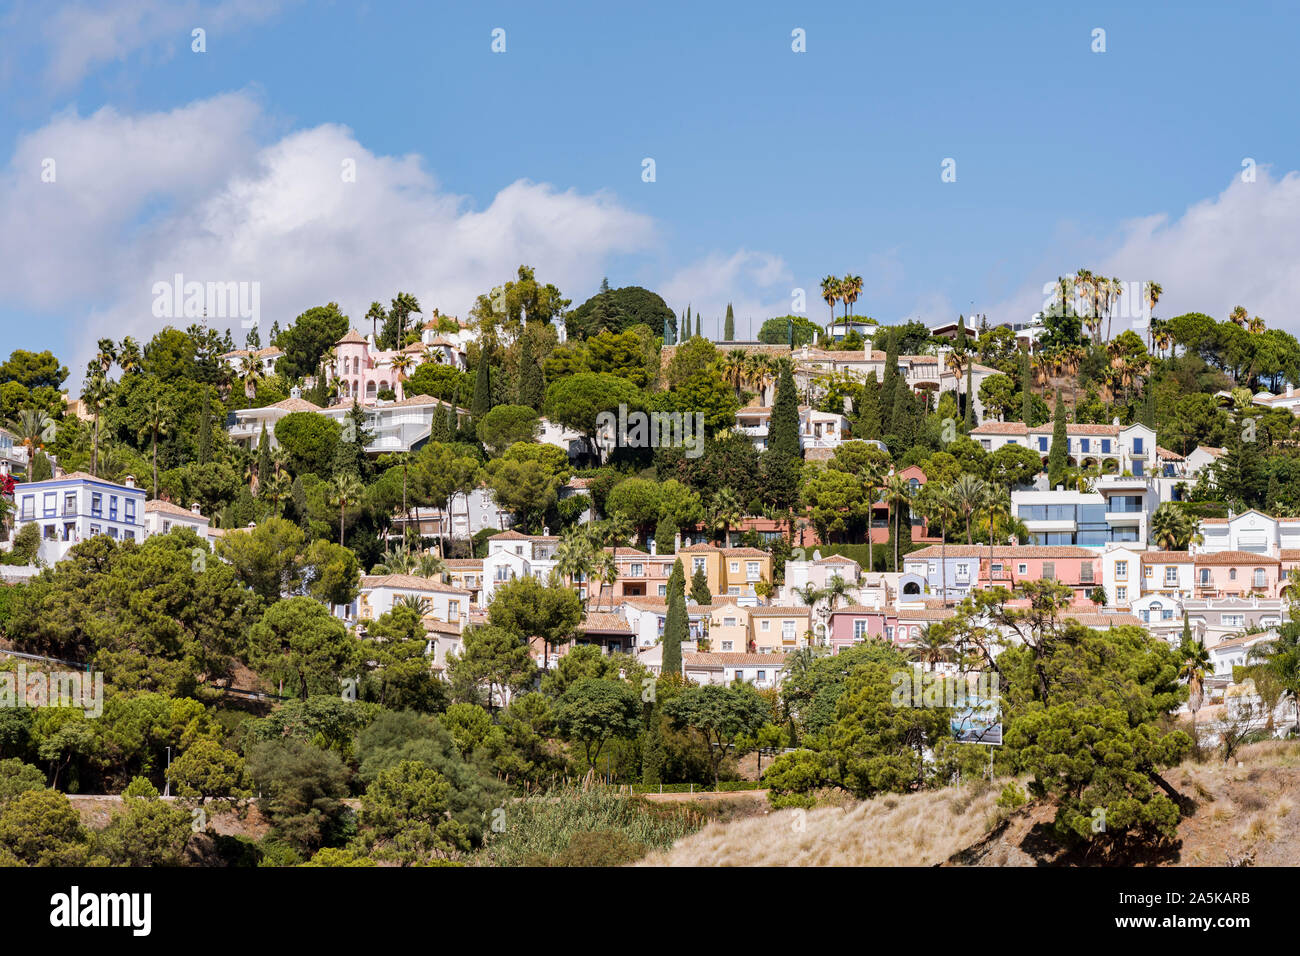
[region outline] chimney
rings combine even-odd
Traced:
[[[682,547],[682,537],[680,531],[675,533],[674,544],[674,552],[680,551]]]
[[[190,507],[190,511],[197,516],[201,516],[200,504],[197,502],[193,502]]]
[[[657,543],[652,536],[649,543],[649,553],[653,556],[657,554]]]
[[[1288,383],[1286,394],[1288,398],[1294,397],[1294,385]]]
[[[129,474],[125,477],[124,482],[125,486],[129,488],[136,488],[136,478],[132,475]]]

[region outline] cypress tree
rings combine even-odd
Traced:
[[[684,327],[681,331],[680,339],[683,343],[692,336],[692,313],[690,304],[688,302]]]
[[[197,454],[199,464],[206,464],[210,458],[212,441],[210,398],[209,390],[205,387],[203,395],[203,400],[200,410],[200,417]]]
[[[876,374],[873,370],[868,376],[863,388],[856,426],[859,438],[879,440],[882,436],[881,407],[881,387],[876,378]]]
[[[1184,646],[1190,645],[1192,641],[1192,633],[1188,614],[1185,610],[1183,619],[1182,642]]]
[[[258,447],[258,461],[257,472],[259,487],[259,496],[261,496],[263,484],[269,478],[272,468],[271,450],[265,423],[263,421]]]
[[[727,305],[724,328],[724,341],[734,341],[734,316],[732,304],[729,302]]]
[[[955,340],[954,349],[961,353],[966,353],[968,346],[968,340],[967,338],[964,317],[959,315]]]
[[[1055,405],[1052,443],[1049,451],[1048,466],[1049,485],[1053,488],[1064,483],[1068,466],[1068,442],[1064,404],[1060,393],[1058,390]]]
[[[974,398],[972,390],[973,384],[973,361],[968,361],[966,369],[966,385],[965,394],[966,400],[965,421],[966,431],[969,433],[974,424]]]
[[[695,336],[700,337],[702,336],[702,321],[700,315],[696,313],[695,320]]]
[[[429,442],[442,443],[446,443],[451,441],[453,436],[451,434],[448,427],[448,417],[439,409],[433,413],[429,438]]]
[[[457,441],[461,427],[459,417],[454,403],[449,403],[446,410],[446,430],[449,437],[448,441]]]
[[[642,784],[649,786],[658,786],[662,781],[662,769],[664,761],[664,745],[662,729],[662,717],[657,706],[650,705],[646,719],[647,729],[646,741],[642,753]]]
[[[902,448],[909,447],[914,436],[914,416],[916,409],[915,397],[902,375],[895,376],[895,388],[894,399],[891,405],[891,418],[888,433],[896,438]]]
[[[544,389],[543,370],[537,358],[533,335],[525,333],[521,344],[517,404],[539,411],[544,397]]]
[[[1035,427],[1032,418],[1033,400],[1030,359],[1028,348],[1021,353],[1022,416],[1022,422],[1029,428]]]
[[[486,349],[480,354],[470,409],[473,422],[476,426],[493,407],[491,397],[489,371],[489,361]]]
[[[887,428],[893,423],[893,406],[897,380],[899,379],[897,335],[891,333],[887,351],[880,395],[880,415],[883,428]]]
[[[676,523],[669,519],[661,516],[657,523],[654,538],[657,554],[668,555],[675,553],[676,536],[679,529]]]
[[[707,576],[702,568],[697,568],[692,576],[690,597],[699,605],[708,605],[712,603],[712,595],[707,582]]]
[[[663,646],[661,675],[682,674],[682,644],[689,639],[689,618],[686,610],[684,588],[685,576],[681,558],[675,561],[674,567],[667,584],[667,612],[662,640]]]
[[[789,365],[784,365],[781,370],[777,386],[769,424],[768,454],[775,458],[792,461],[802,458],[799,437],[799,419],[797,394]]]

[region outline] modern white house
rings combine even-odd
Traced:
[[[823,412],[806,405],[802,405],[798,408],[800,444],[802,450],[819,449],[834,449],[848,439],[848,418],[843,414]],[[771,406],[750,406],[736,411],[736,430],[750,437],[757,449],[762,450],[767,447],[772,410]]]
[[[401,597],[421,601],[423,609],[422,621],[428,641],[426,653],[433,658],[433,666],[437,669],[445,668],[447,655],[461,652],[463,632],[468,623],[472,591],[443,583],[437,580],[404,574],[362,575],[359,595],[352,604],[343,609],[344,619],[364,626],[393,609]]]
[[[257,362],[263,375],[269,376],[274,374],[276,362],[285,354],[282,350],[274,346],[269,346],[264,348],[254,350],[244,349],[237,349],[223,354],[219,357],[228,367],[237,372],[242,370],[244,360],[250,358]]]
[[[28,450],[13,433],[0,427],[0,476],[12,475],[17,471],[26,471],[28,462]]]
[[[128,476],[122,485],[81,472],[72,472],[49,480],[16,484],[14,498],[15,508],[14,535],[26,524],[37,523],[43,533],[38,557],[47,564],[57,562],[76,544],[103,533],[113,540],[143,540],[146,533],[144,521],[146,496],[144,490],[136,487],[134,477]]]
[[[481,602],[485,605],[491,601],[492,594],[497,586],[510,580],[530,576],[545,583],[555,566],[555,550],[559,542],[558,536],[532,536],[511,530],[488,538],[488,554],[483,560],[483,581]]]
[[[186,509],[165,500],[150,500],[144,503],[144,518],[145,536],[150,537],[157,534],[165,534],[177,528],[190,528],[202,539],[210,540],[210,519],[201,514],[200,507],[196,502]]]

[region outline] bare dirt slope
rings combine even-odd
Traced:
[[[715,822],[666,851],[645,858],[643,865],[712,866],[738,865],[986,865],[1009,866],[1115,864],[1213,866],[1233,865],[1300,866],[1300,742],[1270,742],[1247,748],[1231,766],[1212,756],[1202,763],[1188,762],[1164,775],[1189,801],[1176,843],[1121,860],[1064,852],[1047,831],[1055,812],[1050,805],[1032,803],[1009,816],[998,813],[995,803],[1003,782],[900,796],[889,796],[806,811],[783,810],[729,822]]]

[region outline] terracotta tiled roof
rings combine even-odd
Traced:
[[[895,608],[892,613],[900,622],[921,620],[926,621],[936,621],[950,619],[956,615],[955,609],[949,608],[937,608],[926,607],[911,609]]]
[[[720,669],[724,667],[756,667],[766,665],[777,667],[783,666],[786,654],[717,653],[704,653],[686,652],[682,654],[684,667],[702,669]]]
[[[1187,551],[1149,551],[1142,553],[1140,559],[1142,564],[1180,564],[1193,563],[1193,556]]]
[[[1095,552],[1084,547],[1070,546],[1021,545],[1016,547],[1006,546],[995,547],[994,560],[1007,560],[1017,558],[1075,558],[1092,559],[1098,557]],[[904,560],[915,558],[921,559],[940,558],[946,552],[947,557],[987,557],[990,553],[987,545],[950,545],[944,548],[939,545],[933,545],[911,552],[904,556]]]
[[[893,613],[892,607],[887,606],[883,606],[879,608],[862,605],[849,605],[835,609],[830,612],[832,616],[836,614],[873,614],[888,615]]]
[[[755,606],[748,609],[751,616],[764,617],[782,616],[787,617],[810,617],[811,609],[807,607],[765,605],[767,606]]]
[[[319,406],[300,398],[293,398],[291,397],[275,403],[269,407],[285,410],[291,412],[318,412],[324,410]]]
[[[1068,609],[1062,612],[1062,618],[1073,620],[1086,627],[1112,627],[1130,625],[1140,625],[1141,621],[1135,615],[1124,613],[1072,612]]]
[[[1029,430],[1027,426],[1019,422],[986,422],[971,430],[971,434],[986,435],[1026,435]]]
[[[1300,549],[1281,549],[1281,560],[1286,561],[1300,561]]]
[[[850,564],[861,567],[856,561],[846,556],[838,555],[830,555],[830,556],[815,560],[814,564]]]
[[[588,613],[585,620],[581,626],[583,630],[588,631],[628,633],[632,633],[633,629],[624,617],[613,613],[596,612]]]
[[[367,344],[366,340],[360,334],[356,329],[350,329],[347,334],[335,343],[336,345],[347,344]]]
[[[1199,565],[1211,565],[1280,564],[1280,558],[1243,551],[1224,551],[1220,552],[1196,554],[1194,564]]]
[[[456,558],[452,559],[445,559],[443,562],[446,568],[457,570],[471,570],[482,569],[483,565],[483,559],[471,558]]]
[[[1169,460],[1173,460],[1180,461],[1185,460],[1183,456],[1157,445],[1156,450],[1159,457]]]
[[[398,589],[448,593],[470,596],[471,591],[459,588],[435,580],[407,574],[390,574],[386,575],[362,575],[361,586],[364,590],[382,587]]]
[[[165,513],[188,518],[192,520],[209,520],[200,514],[196,514],[190,510],[179,506],[169,501],[155,500],[145,502],[144,509],[145,513]]]
[[[678,553],[688,553],[711,552],[721,553],[725,556],[746,557],[761,557],[768,556],[768,553],[759,549],[750,547],[741,547],[721,548],[713,545],[703,544],[699,544],[679,549]]]

